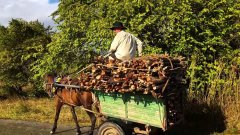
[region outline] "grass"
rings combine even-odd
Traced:
[[[212,71],[211,76],[209,76],[209,81],[206,88],[202,91],[196,90],[190,90],[188,95],[189,101],[186,106],[188,106],[186,110],[189,123],[195,124],[199,122],[200,125],[196,125],[200,128],[204,125],[209,125],[204,129],[210,128],[208,132],[212,134],[240,134],[240,82],[239,71],[234,70],[228,63],[220,62],[215,66],[216,70]]]
[[[0,115],[0,119],[13,119],[20,120],[35,121],[40,122],[53,123],[55,114],[55,110],[54,101],[53,99],[45,98],[33,99],[35,98],[27,99],[22,99],[16,98],[14,99],[0,100],[0,108],[1,112]],[[58,123],[62,125],[75,125],[72,116],[70,109],[68,106],[63,106],[59,118]],[[81,108],[77,107],[76,110],[77,115],[80,126],[90,126],[90,121],[89,117],[85,111],[80,109]]]

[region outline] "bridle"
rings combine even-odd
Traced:
[[[64,102],[62,97],[54,92],[53,93],[54,83],[47,83],[46,81],[45,85],[47,90],[48,85],[49,87],[50,85],[50,90],[46,92],[49,92],[49,95],[52,99],[52,97],[57,96],[60,100],[62,102],[68,105],[73,106],[77,106],[77,105],[65,102]]]
[[[53,93],[53,88],[54,86],[53,85],[54,85],[54,83],[47,83],[47,82],[45,82],[45,88],[46,90],[49,94],[50,97],[53,97],[54,93]],[[49,91],[48,89],[50,87]],[[48,87],[48,86],[50,86]]]

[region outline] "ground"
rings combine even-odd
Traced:
[[[50,129],[51,131],[52,124],[46,123],[34,122],[30,121],[14,120],[4,119],[0,119],[0,135],[39,135],[46,135],[50,134]],[[59,125],[57,130],[56,133],[58,135],[74,135],[76,134],[76,130],[75,127],[71,126],[67,126]],[[88,131],[90,130],[90,127],[81,127],[82,135],[88,135]]]

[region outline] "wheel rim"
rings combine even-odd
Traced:
[[[106,128],[103,130],[101,135],[120,135],[117,129],[116,129],[112,127],[107,127],[109,128]]]

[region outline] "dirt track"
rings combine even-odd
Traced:
[[[47,123],[43,123],[26,121],[16,120],[0,119],[0,135],[50,135],[50,131],[52,126],[52,124]],[[76,134],[76,130],[75,127],[59,125],[57,130],[55,134],[58,135],[74,135]],[[88,135],[88,131],[90,130],[90,127],[82,127],[81,129],[82,135]]]

